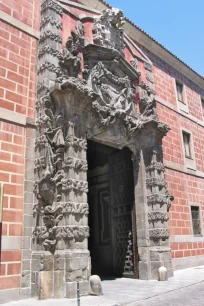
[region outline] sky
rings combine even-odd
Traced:
[[[170,51],[187,64],[198,73],[204,77],[204,0],[124,0],[106,0],[111,6],[122,9],[125,16],[168,49]]]

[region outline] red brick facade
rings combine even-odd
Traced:
[[[3,216],[3,247],[1,257],[2,262],[0,273],[0,289],[22,288],[22,247],[18,239],[25,235],[24,220],[25,208],[24,204],[26,189],[25,191],[26,151],[29,147],[28,138],[28,125],[34,125],[37,78],[37,54],[39,33],[40,5],[40,0],[0,0],[0,11],[12,18],[7,22],[0,20],[0,112],[6,110],[6,114],[0,117],[0,180],[4,185]],[[166,169],[165,173],[169,191],[174,197],[169,215],[170,244],[173,258],[178,258],[204,255],[204,237],[195,237],[193,233],[190,205],[199,205],[201,217],[201,227],[203,229],[204,215],[204,120],[201,99],[204,95],[204,79],[200,87],[192,80],[173,68],[162,59],[158,57],[140,45],[140,47],[153,64],[153,75],[159,119],[169,125],[171,129],[163,141],[163,154]],[[182,134],[183,129],[190,132],[194,156],[195,165],[194,169],[190,169],[186,164],[184,153]],[[70,26],[63,27],[62,34],[63,48],[65,45],[68,37],[75,28],[76,21],[71,14],[63,14],[63,23]],[[185,93],[185,102],[187,106],[187,112],[183,112],[177,103],[176,80],[184,85]],[[91,40],[91,30],[94,23],[87,18],[84,23],[86,37]],[[72,6],[68,8],[75,14],[89,14],[96,15],[96,12],[89,12]],[[139,61],[138,68],[141,72],[141,81],[146,79],[144,65]],[[127,60],[131,60],[131,53],[127,47],[125,53]],[[12,250],[12,240],[8,240],[7,237],[14,237],[15,248]],[[132,50],[141,57],[141,53],[132,45]],[[138,41],[134,42],[139,46]]]
[[[0,5],[1,16],[0,27],[0,111],[0,180],[4,185],[2,239],[2,245],[0,279],[0,290],[4,289],[21,288],[22,260],[22,246],[19,239],[24,233],[24,200],[25,178],[26,144],[27,127],[26,122],[34,120],[35,116],[36,86],[37,75],[36,74],[36,65],[38,40],[35,34],[39,31],[40,1],[32,0],[13,0],[9,1],[1,0]]]

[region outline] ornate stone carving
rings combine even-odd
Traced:
[[[147,201],[148,205],[153,205],[151,206],[158,204],[161,206],[164,206],[162,205],[167,204],[167,197],[164,193],[164,195],[160,194],[152,194],[148,196],[147,197]]]
[[[56,202],[53,204],[53,208],[52,206],[48,206],[44,207],[45,206],[40,206],[37,204],[34,205],[33,212],[33,216],[36,216],[37,213],[42,216],[46,215],[44,214],[48,212],[50,213],[48,214],[54,214],[59,213],[56,217],[60,216],[60,218],[58,218],[59,222],[61,220],[61,215],[65,216],[65,215],[69,214],[78,215],[83,215],[87,216],[89,212],[89,205],[86,203],[77,203],[69,201],[67,202]]]
[[[62,15],[63,13],[63,8],[58,4],[52,0],[48,0],[50,1],[45,1],[45,3],[41,5],[41,14],[43,14],[45,10],[50,9],[56,12],[57,14]]]
[[[166,212],[152,211],[154,212],[149,212],[148,214],[148,218],[149,222],[155,223],[155,222],[159,221],[163,222],[168,221],[169,217],[168,218],[168,213]]]
[[[66,167],[71,168],[76,170],[74,171],[81,171],[86,172],[88,169],[88,165],[86,160],[83,160],[75,159],[71,157],[65,157],[64,162],[64,166],[62,167]]]
[[[100,16],[95,18],[94,24],[93,35],[93,40],[96,45],[98,45],[106,47],[115,49],[122,53],[124,48],[123,32],[122,27],[124,23],[124,20],[123,13],[121,10],[114,8],[110,9],[107,9],[103,10],[101,15]]]
[[[95,67],[92,70],[89,76],[88,82],[95,93],[96,92],[98,95],[98,100],[92,103],[93,107],[99,115],[101,123],[106,126],[113,123],[117,117],[124,117],[131,113],[133,107],[134,93],[131,83],[128,77],[120,77],[112,73],[106,66],[109,63],[101,62],[99,61]],[[116,68],[119,62],[115,61]]]
[[[126,253],[124,269],[123,276],[125,277],[129,276],[133,276],[135,271],[134,270],[134,261],[133,248],[132,235],[131,231],[129,231],[128,238],[127,252]]]
[[[66,48],[63,49],[60,56],[59,57],[59,63],[62,68],[65,75],[69,77],[73,77],[77,78],[81,70],[81,59],[79,55],[79,51],[80,53],[82,46],[83,48],[83,38],[76,33],[77,32],[72,31],[71,33],[71,37],[69,37],[66,44]]]
[[[43,244],[45,250],[49,251],[53,253],[58,240],[62,239],[63,240],[68,242],[70,241],[79,242],[83,242],[83,240],[89,237],[89,230],[88,226],[70,226],[50,227],[49,230],[45,227],[39,227],[39,226],[34,228],[33,233],[33,241],[39,244]]]
[[[49,24],[56,27],[58,29],[62,29],[62,23],[55,19],[51,16],[47,16],[43,18],[42,17],[40,26],[41,28],[47,26]]]
[[[130,63],[135,70],[136,70],[139,75],[140,75],[140,72],[138,68],[138,61],[135,57],[135,59],[133,59]]]
[[[155,170],[160,171],[164,171],[164,164],[162,162],[152,161],[151,161],[150,165],[147,167],[146,168],[147,171]]]
[[[152,119],[157,120],[156,107],[155,93],[154,92],[146,83],[143,82],[139,85],[142,90],[141,91],[140,106],[140,110],[142,115],[148,117],[152,116]]]
[[[166,183],[164,178],[154,177],[150,178],[147,178],[146,183],[148,187],[158,186],[161,187],[166,187]]]
[[[88,182],[86,181],[82,181],[71,179],[63,179],[62,182],[62,190],[63,192],[67,191],[69,192],[73,190],[76,193],[78,193],[82,194],[83,192],[86,193],[88,192]]]
[[[59,51],[53,48],[48,45],[45,46],[41,49],[39,50],[38,54],[39,58],[40,58],[47,53],[48,54],[49,54],[55,57],[59,57],[60,53]]]
[[[145,60],[144,62],[144,68],[149,71],[152,72],[152,65],[151,64],[146,62]]]
[[[44,33],[40,35],[40,39],[39,42],[41,43],[48,39],[49,39],[56,42],[61,43],[62,43],[62,39],[61,36],[58,36],[60,35],[52,32],[53,31],[47,30],[43,32]]]
[[[43,73],[43,71],[47,70],[51,72],[53,72],[57,74],[57,76],[60,76],[62,74],[61,69],[52,63],[48,62],[45,62],[39,66],[37,71],[38,75],[39,73]]]
[[[76,151],[87,150],[87,143],[86,139],[80,138],[76,138],[78,137],[68,135],[65,139],[65,145],[66,147],[70,147],[72,146],[75,150]]]
[[[78,20],[76,24],[76,28],[77,34],[80,36],[78,37],[83,37],[84,35],[84,26],[81,21]]]
[[[154,240],[163,239],[168,239],[169,237],[169,233],[167,228],[154,228],[156,229],[151,229],[149,230],[149,234],[150,238]]]
[[[66,203],[63,203],[63,214],[70,214],[83,215],[87,216],[89,212],[89,205],[86,203],[78,203],[70,202],[70,201]]]

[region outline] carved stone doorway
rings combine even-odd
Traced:
[[[89,247],[91,256],[92,274],[99,274],[102,278],[111,277],[119,277],[124,276],[131,277],[135,277],[135,262],[132,237],[133,228],[132,215],[133,217],[134,190],[133,169],[130,150],[126,148],[119,150],[112,147],[97,143],[92,141],[88,141],[88,150],[87,154],[88,166],[88,176],[89,192],[88,196],[89,212],[89,226],[90,230]]]

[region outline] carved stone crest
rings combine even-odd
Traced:
[[[106,47],[115,49],[122,53],[123,49],[124,49],[123,32],[122,27],[124,23],[124,18],[123,13],[121,10],[114,8],[110,9],[107,9],[103,10],[101,15],[100,16],[95,18],[93,33],[93,40],[95,44]]]
[[[89,77],[88,82],[92,88],[94,92],[98,94],[98,99],[94,104],[94,108],[96,108],[100,115],[101,119],[101,123],[106,125],[114,122],[116,115],[123,116],[123,117],[131,113],[133,107],[134,93],[130,80],[128,76],[120,77],[112,73],[105,62],[99,61],[96,65],[92,70]],[[116,67],[119,63],[116,60],[114,63],[110,63]]]

